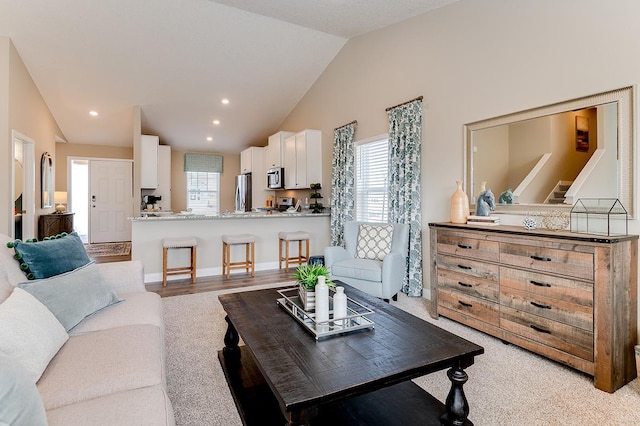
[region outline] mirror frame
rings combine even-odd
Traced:
[[[475,122],[464,125],[464,133],[465,189],[470,199],[470,205],[475,206],[475,196],[472,192],[473,184],[473,165],[472,132],[489,128],[559,113],[593,107],[604,104],[616,102],[618,110],[617,124],[618,128],[618,192],[617,197],[628,211],[630,219],[635,217],[637,197],[634,183],[635,169],[634,157],[636,150],[636,126],[634,118],[635,109],[636,89],[634,85],[597,94],[544,106]],[[496,213],[526,214],[528,211],[571,210],[572,205],[554,204],[516,204],[512,205],[496,204]]]
[[[48,152],[44,152],[41,158],[41,208],[49,208],[53,207],[54,197],[53,167],[53,158]]]

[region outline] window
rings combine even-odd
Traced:
[[[220,173],[214,172],[200,172],[186,171],[187,191],[187,209],[191,209],[194,213],[207,214],[219,214],[219,195]]]
[[[388,190],[389,150],[388,137],[384,136],[356,144],[355,159],[355,208],[357,221],[378,222],[386,223],[388,219]]]

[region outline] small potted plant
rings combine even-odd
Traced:
[[[330,287],[335,287],[329,275],[327,268],[319,264],[314,263],[312,264],[305,264],[299,265],[294,275],[294,277],[298,283],[299,295],[304,307],[305,311],[315,310],[315,288],[319,276],[325,276],[325,282]]]

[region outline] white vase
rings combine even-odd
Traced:
[[[344,287],[340,286],[336,286],[336,291],[333,297],[333,318],[338,319],[343,318],[347,316],[347,298],[344,292]],[[343,326],[346,320],[337,320],[339,321],[334,321],[334,325]]]
[[[462,224],[466,223],[469,213],[469,200],[466,194],[462,188],[462,181],[456,181],[457,187],[456,191],[452,194],[451,198],[450,219],[450,223]]]
[[[317,323],[329,321],[329,290],[327,285],[325,276],[319,276],[318,281],[315,287],[316,298],[315,319]]]

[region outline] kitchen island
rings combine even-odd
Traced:
[[[197,239],[197,277],[222,275],[222,244],[221,235],[226,234],[252,234],[256,236],[255,251],[256,270],[278,269],[278,233],[282,231],[307,231],[310,235],[310,256],[322,255],[324,248],[330,245],[330,213],[277,213],[254,212],[238,214],[232,213],[213,216],[190,214],[179,214],[155,216],[151,215],[131,218],[132,228],[132,259],[142,261],[144,265],[146,283],[162,281],[162,239],[193,236]],[[169,252],[168,267],[185,265],[189,264],[189,249],[174,249]],[[244,259],[244,246],[234,246],[232,250],[232,260]],[[291,244],[291,252],[295,255],[298,248],[297,244]],[[189,274],[184,274],[169,278],[179,279],[187,278]],[[236,270],[231,274],[245,274],[245,270]]]

